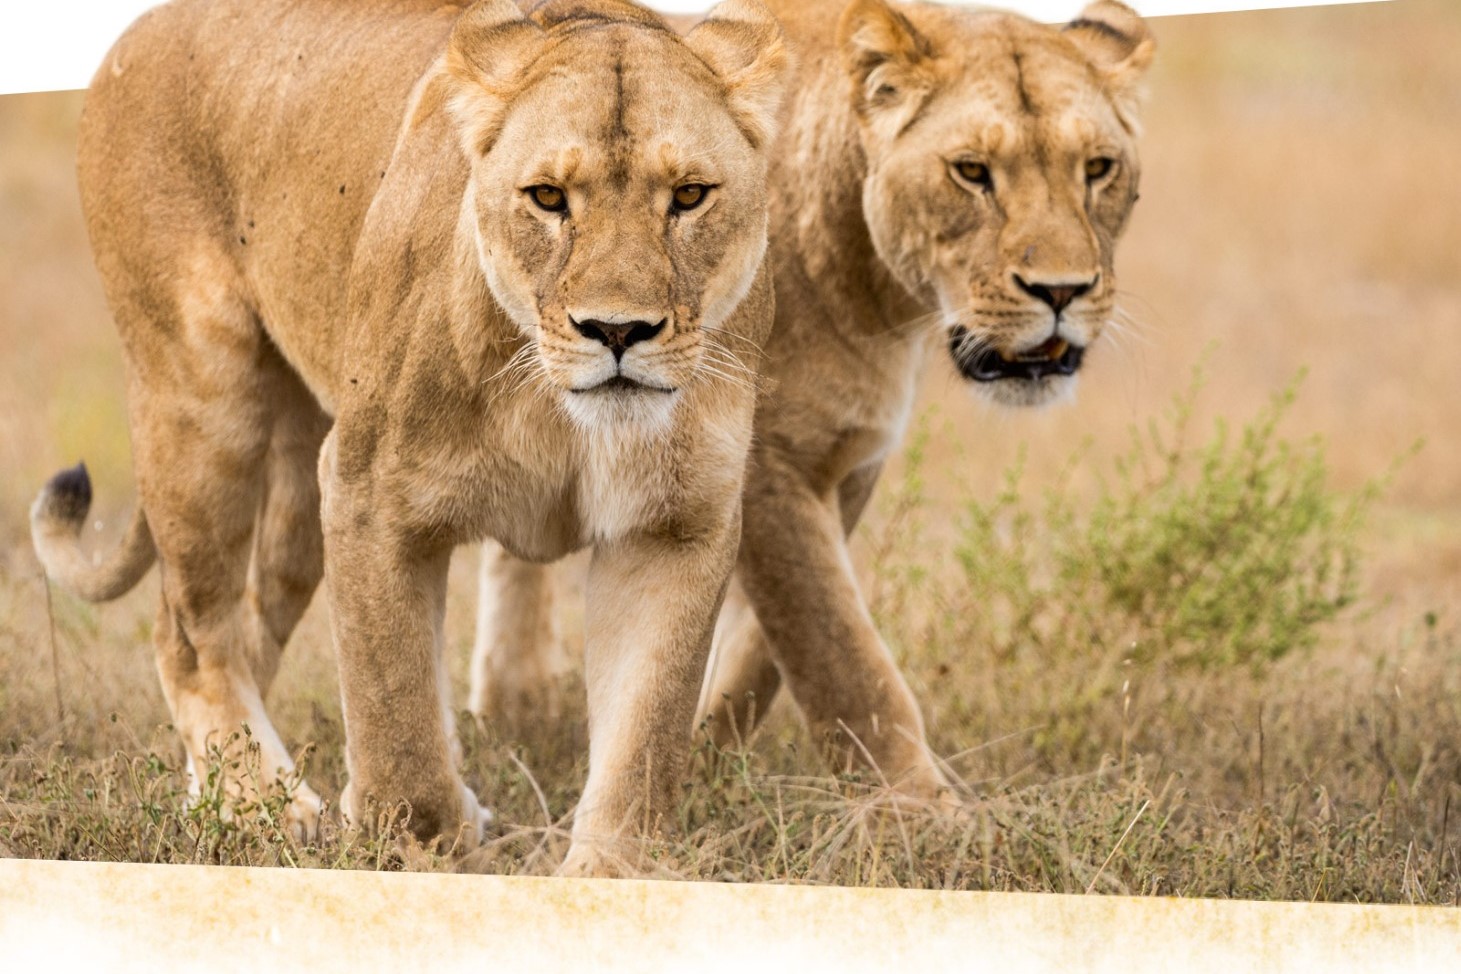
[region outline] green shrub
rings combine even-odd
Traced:
[[[1279,424],[1294,402],[1302,373],[1235,434],[1221,419],[1205,444],[1189,446],[1194,404],[1203,383],[1199,365],[1187,390],[1143,430],[1133,426],[1130,446],[1101,477],[1094,501],[1076,502],[1065,476],[1043,491],[1024,486],[1022,460],[1010,469],[996,498],[966,500],[953,550],[955,570],[933,577],[910,566],[882,568],[875,593],[880,615],[895,621],[906,593],[931,586],[955,645],[978,639],[999,660],[1027,648],[1042,654],[1089,655],[1095,660],[1152,660],[1198,668],[1244,664],[1257,666],[1313,644],[1322,626],[1355,601],[1359,579],[1359,535],[1366,515],[1387,478],[1377,479],[1351,495],[1329,489],[1323,447],[1316,437],[1296,443],[1279,435]],[[893,494],[893,522],[901,535],[920,532],[916,514],[922,498],[922,452],[926,431],[914,437],[909,471]]]

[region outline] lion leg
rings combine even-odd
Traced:
[[[258,616],[247,594],[248,565],[265,486],[264,469],[276,407],[277,371],[287,368],[267,344],[255,315],[222,283],[226,276],[182,279],[171,302],[147,310],[119,301],[118,320],[125,333],[147,329],[146,339],[128,343],[134,357],[129,403],[139,493],[161,566],[161,598],[154,638],[161,686],[186,749],[192,792],[198,793],[213,764],[218,762],[224,793],[248,803],[279,782],[293,784],[294,762],[264,710],[263,694],[271,666],[260,667]],[[318,824],[319,798],[302,785],[295,790],[285,816],[297,834],[308,834]]]
[[[732,584],[711,658],[697,726],[708,719],[712,739],[722,750],[742,746],[751,738],[773,702],[783,682],[763,630],[737,581]],[[838,492],[838,503],[844,537],[850,537],[866,507],[882,468],[881,462],[860,467],[843,479]]]
[[[266,695],[276,675],[284,646],[309,605],[323,575],[323,538],[319,512],[320,498],[317,474],[320,447],[329,428],[329,420],[295,375],[280,375],[278,396],[286,404],[275,420],[266,461],[266,488],[255,533],[248,574],[247,599],[257,619],[258,629],[252,661],[255,678],[261,692]]]
[[[265,464],[265,489],[254,533],[245,596],[252,618],[249,662],[259,694],[266,697],[277,674],[283,650],[311,600],[323,574],[323,540],[319,513],[318,454],[330,421],[300,381],[281,361],[274,370],[276,414]],[[287,813],[297,834],[306,839],[318,834],[321,799],[306,783],[299,781]]]
[[[889,784],[910,795],[931,799],[945,796],[948,784],[926,744],[922,718],[915,700],[874,625],[860,593],[845,544],[846,526],[836,503],[828,504],[794,471],[762,463],[748,496],[738,571],[780,671],[815,736],[823,741],[836,767],[870,766]]]
[[[639,872],[645,863],[641,839],[672,827],[689,754],[694,712],[716,619],[734,562],[737,525],[732,523],[695,540],[673,540],[663,535],[635,536],[600,545],[594,552],[588,579],[585,671],[588,694],[590,754],[588,778],[574,818],[571,847],[560,871],[566,875],[624,875]]]
[[[572,665],[563,645],[554,612],[554,587],[551,567],[518,559],[490,540],[481,546],[478,616],[470,667],[469,709],[475,716],[517,729],[533,718],[556,719],[561,711],[561,681]]]
[[[761,627],[738,581],[733,579],[721,616],[708,665],[696,727],[704,726],[716,746],[724,750],[743,748],[748,744],[783,682]]]
[[[354,428],[340,416],[320,452],[321,511],[325,546],[325,579],[339,670],[346,738],[346,763],[350,778],[341,800],[341,810],[348,822],[372,830],[386,818],[405,813],[410,830],[423,841],[442,840],[459,851],[474,848],[492,819],[458,774],[461,755],[444,656],[444,620],[448,567],[453,543],[431,536],[400,513],[402,505],[389,474],[377,477],[364,456],[378,457],[373,427]]]

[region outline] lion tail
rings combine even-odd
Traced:
[[[31,507],[31,531],[34,548],[48,576],[64,589],[89,602],[102,602],[118,598],[134,587],[156,560],[156,550],[147,520],[140,506],[134,513],[121,544],[108,556],[92,561],[82,550],[79,540],[92,499],[91,480],[83,462],[75,467],[61,471],[47,482]]]

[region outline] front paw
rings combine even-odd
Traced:
[[[303,845],[313,844],[319,840],[321,835],[321,825],[324,815],[324,807],[320,796],[304,782],[298,782],[284,812],[284,822],[296,841]]]
[[[362,797],[360,788],[351,780],[342,793],[340,807],[341,815],[347,827],[361,830],[370,835],[384,835],[403,828],[412,838],[444,855],[459,855],[476,849],[489,834],[495,821],[495,815],[481,804],[472,790],[459,781],[453,785],[450,799],[436,800],[419,796],[414,800],[404,799],[388,804]]]
[[[557,871],[558,877],[571,878],[633,878],[643,875],[642,870],[636,867],[629,857],[618,854],[613,850],[597,843],[575,840],[571,846],[564,861]]]
[[[476,848],[488,837],[496,820],[495,815],[491,810],[481,805],[474,792],[464,784],[461,786],[462,800],[462,841],[468,845],[461,851],[469,851]]]
[[[935,815],[948,817],[958,821],[967,821],[971,819],[973,806],[970,801],[930,757],[928,761],[892,782],[892,791],[902,799],[910,799],[917,805]]]

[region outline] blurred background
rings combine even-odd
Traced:
[[[1154,19],[1159,48],[1145,120],[1142,199],[1116,258],[1127,328],[1093,350],[1075,403],[1038,414],[1001,412],[981,405],[963,388],[944,355],[931,360],[920,412],[928,426],[927,489],[935,510],[968,494],[991,497],[1021,450],[1031,491],[1052,480],[1088,441],[1070,485],[1077,496],[1095,489],[1095,474],[1128,445],[1131,427],[1161,414],[1206,352],[1208,382],[1196,398],[1194,430],[1205,439],[1216,417],[1242,422],[1305,369],[1308,373],[1282,429],[1292,438],[1318,437],[1325,446],[1335,489],[1352,491],[1385,472],[1418,439],[1425,445],[1400,467],[1365,532],[1365,626],[1326,643],[1336,694],[1379,692],[1365,682],[1398,653],[1402,669],[1443,699],[1457,699],[1461,676],[1455,636],[1461,620],[1461,302],[1461,5],[1453,0],[1404,0],[1395,3]],[[122,730],[94,729],[97,747],[129,747],[167,717],[146,644],[156,595],[156,573],[120,603],[92,609],[56,597],[60,636],[53,651],[45,591],[28,539],[27,506],[49,474],[84,457],[94,476],[97,544],[115,537],[133,503],[121,353],[88,250],[75,187],[74,152],[80,93],[0,96],[0,742],[11,748],[58,739],[59,715],[123,714]],[[338,714],[325,613],[317,600],[291,648],[271,706],[292,743],[324,712]],[[461,665],[470,644],[474,555],[462,552],[455,567],[450,632]],[[1458,700],[1434,732],[1454,739]],[[569,638],[580,606],[566,598]],[[1454,759],[1457,739],[1430,741]],[[1440,641],[1415,638],[1421,618]],[[1255,690],[1259,700],[1283,695],[1271,686]]]
[[[1000,412],[979,405],[940,358],[931,362],[924,400],[937,410],[936,436],[952,436],[970,447],[957,465],[939,469],[934,481],[989,489],[1021,447],[1027,451],[1032,485],[1059,467],[1086,437],[1094,438],[1093,468],[1186,385],[1198,356],[1211,344],[1210,384],[1198,403],[1198,430],[1217,414],[1244,418],[1303,368],[1309,370],[1288,429],[1324,437],[1337,486],[1353,487],[1378,474],[1417,437],[1426,445],[1401,471],[1385,503],[1375,542],[1385,568],[1374,581],[1398,594],[1422,587],[1447,594],[1461,575],[1461,184],[1453,169],[1461,144],[1461,6],[1449,0],[1405,0],[1395,3],[1154,19],[1159,45],[1144,133],[1142,198],[1117,257],[1129,332],[1093,352],[1075,404],[1038,414]],[[98,516],[105,526],[127,514],[131,483],[119,346],[87,247],[75,186],[74,147],[80,92],[0,96],[0,471],[0,538],[7,572],[31,573],[25,510],[45,476],[83,456],[95,475]]]

